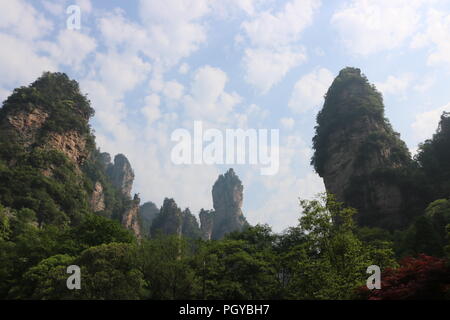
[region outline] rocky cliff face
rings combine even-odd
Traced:
[[[147,202],[140,206],[139,213],[142,220],[142,230],[145,235],[150,235],[150,229],[153,222],[153,221],[159,213],[160,211],[158,207],[152,202]]]
[[[154,237],[161,233],[167,235],[176,235],[180,237],[184,237],[196,239],[201,238],[201,232],[196,218],[187,208],[183,211],[179,208],[173,199],[168,199],[166,198],[160,211],[152,222],[150,234]]]
[[[65,74],[57,73],[46,73],[29,86],[16,89],[12,95],[5,101],[0,113],[0,129],[2,136],[7,137],[28,151],[37,148],[58,150],[63,153],[79,168],[91,152],[95,143],[91,134],[88,122],[94,112],[85,96],[80,93],[78,85],[75,81],[69,79]]]
[[[122,220],[122,225],[126,228],[133,231],[135,235],[139,238],[141,238],[141,228],[139,220],[139,210],[140,200],[139,195],[135,194],[133,199],[131,202],[131,206],[128,210],[127,209],[123,215]]]
[[[223,238],[225,234],[236,231],[242,231],[248,224],[242,212],[243,192],[243,185],[233,169],[231,169],[223,175],[219,176],[212,189],[213,202],[215,210],[207,210],[201,209],[199,214],[200,226],[195,216],[187,208],[183,211],[178,207],[173,199],[165,199],[160,212],[147,224],[151,224],[150,231],[150,235],[154,237],[160,232],[167,235],[175,235],[193,238],[202,238],[206,240],[219,239]],[[154,211],[154,204],[150,203],[146,211]],[[147,220],[141,212],[144,221]],[[152,213],[147,214],[152,216]]]
[[[23,146],[28,147],[37,141],[36,140],[38,134],[38,130],[42,128],[42,127],[49,115],[48,113],[39,107],[33,106],[30,111],[16,110],[12,110],[10,114],[5,117],[2,122],[2,128],[4,133],[8,132],[10,137],[16,137],[20,142]]]
[[[122,154],[117,154],[114,159],[114,163],[109,165],[107,172],[114,186],[121,191],[124,196],[131,198],[131,191],[134,179],[135,176],[130,163],[126,157]]]
[[[450,198],[450,112],[443,112],[437,130],[431,139],[426,140],[419,148],[417,158],[420,167],[426,180],[423,184],[427,186],[428,192],[427,203],[439,199]]]
[[[64,73],[51,73],[47,72],[30,85],[18,88],[7,99],[0,110],[0,160],[8,165],[9,179],[20,180],[21,185],[31,188],[26,192],[30,194],[37,190],[41,190],[32,195],[34,200],[29,204],[46,202],[45,209],[30,205],[30,209],[34,210],[40,225],[51,223],[63,223],[80,220],[83,213],[91,211],[121,221],[125,227],[130,228],[139,236],[140,232],[138,215],[139,211],[139,199],[131,199],[131,192],[134,174],[126,157],[120,154],[116,156],[112,165],[110,156],[106,153],[101,153],[96,147],[89,123],[89,119],[94,113],[86,96],[82,94],[76,81],[69,79]],[[14,208],[17,204],[0,194],[0,201]],[[16,172],[26,172],[19,176]],[[0,184],[7,184],[5,179]],[[41,188],[36,185],[47,186]]]
[[[401,213],[405,203],[405,198],[397,178],[411,163],[410,155],[406,146],[384,116],[384,107],[381,95],[367,80],[361,73],[359,69],[347,68],[342,70],[334,81],[327,93],[323,108],[318,114],[317,119],[316,135],[313,140],[315,152],[312,162],[316,170],[323,179],[327,192],[334,194],[338,200],[356,208],[359,212],[357,219],[361,225],[376,226],[388,228],[398,228],[405,222]]]
[[[197,219],[191,212],[187,207],[182,213],[183,222],[182,229],[182,235],[185,237],[193,239],[198,239],[202,237],[202,235]]]
[[[91,208],[93,212],[99,212],[105,210],[105,200],[103,188],[102,184],[98,181],[95,184],[93,192],[91,197],[90,204]]]
[[[83,172],[85,162],[95,149],[95,142],[89,126],[89,119],[94,113],[87,98],[81,93],[77,82],[69,79],[64,73],[46,73],[28,86],[17,88],[3,103],[0,113],[0,160],[6,165],[1,183],[3,190],[13,189],[7,186],[8,179],[18,185],[30,200],[25,206],[10,196],[0,195],[0,201],[13,209],[27,208],[34,211],[39,225],[73,223],[80,220],[83,213],[89,211],[89,204],[97,210],[104,206],[100,186]],[[45,206],[36,204],[45,203]]]
[[[211,237],[213,239],[221,239],[227,233],[235,231],[241,231],[248,224],[241,210],[243,201],[243,185],[233,169],[229,169],[224,175],[220,175],[213,186],[212,190],[213,204],[215,212]]]
[[[83,164],[86,159],[89,155],[89,152],[86,147],[86,140],[81,134],[76,131],[70,131],[62,133],[53,133],[49,134],[49,138],[46,147],[58,150],[64,153],[71,161],[79,166]]]
[[[122,154],[117,154],[114,158],[114,162],[111,164],[111,156],[107,153],[101,153],[99,156],[101,162],[106,169],[106,174],[114,188],[120,192],[120,197],[125,204],[131,203],[131,206],[126,205],[124,211],[121,216],[122,225],[127,228],[133,231],[138,238],[148,234],[148,231],[144,230],[144,226],[141,226],[140,215],[140,201],[139,196],[135,194],[133,200],[131,200],[131,192],[135,176],[129,160]]]
[[[79,168],[84,162],[91,152],[87,147],[88,139],[87,135],[77,130],[54,131],[48,130],[46,122],[51,118],[51,114],[38,107],[32,106],[30,111],[14,110],[1,120],[0,127],[4,135],[15,141],[28,150],[36,147],[49,150],[53,149],[61,152]]]
[[[166,198],[161,209],[159,214],[157,216],[153,221],[151,228],[151,236],[155,236],[161,233],[167,235],[176,235],[180,237],[182,236],[183,219],[183,215],[181,210],[173,199],[168,199]]]
[[[205,240],[211,240],[212,236],[214,221],[214,211],[212,210],[207,210],[201,209],[200,213],[199,214],[201,228],[202,238]]]

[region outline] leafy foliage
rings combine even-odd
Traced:
[[[20,112],[20,111],[29,112],[35,107],[41,108],[49,114],[49,118],[46,121],[43,128],[45,133],[52,132],[63,132],[69,130],[77,130],[81,133],[86,134],[90,134],[90,130],[87,120],[94,115],[94,109],[90,106],[90,102],[85,96],[81,94],[78,83],[74,80],[70,80],[66,74],[62,73],[56,73],[46,72],[29,86],[17,88],[5,101],[0,111],[0,120],[8,114]]]
[[[369,292],[364,286],[360,290],[361,294],[370,300],[411,300],[440,299],[449,298],[450,288],[450,270],[445,260],[425,255],[421,255],[417,258],[407,257],[400,262],[400,268],[396,269],[386,269],[381,277],[381,289]]]
[[[427,186],[434,199],[445,198],[450,197],[450,112],[445,112],[441,115],[441,119],[437,131],[432,138],[419,145],[419,150],[416,159],[424,173],[426,180]]]
[[[398,246],[398,254],[401,256],[415,256],[419,254],[425,254],[440,257],[444,256],[445,252],[444,248],[448,241],[446,230],[446,226],[450,224],[450,200],[443,199],[439,199],[430,204],[425,211],[425,215],[418,217],[405,232],[399,233]]]

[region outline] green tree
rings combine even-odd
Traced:
[[[153,239],[142,241],[140,246],[138,255],[139,261],[139,267],[143,274],[148,286],[149,298],[154,299],[164,299],[168,300],[179,299],[187,299],[192,297],[193,283],[193,272],[188,263],[189,247],[186,239],[173,235],[169,236],[165,235],[160,235]]]
[[[136,248],[134,244],[120,243],[110,243],[90,248],[82,252],[79,258],[75,259],[74,264],[79,266],[81,270],[81,290],[77,290],[78,297],[82,299],[109,300],[126,299],[140,299],[146,296],[145,288],[146,284],[142,272],[139,270],[135,254]]]
[[[427,186],[431,191],[431,195],[433,199],[446,198],[450,197],[450,116],[450,112],[443,112],[437,131],[432,138],[419,145],[418,153],[415,158],[425,175]]]
[[[132,233],[132,232],[124,228],[119,222],[94,214],[86,214],[79,225],[71,229],[71,237],[77,240],[79,247],[85,249],[91,247],[114,242],[123,243],[131,243],[136,241],[136,239]]]
[[[23,276],[22,286],[14,289],[15,298],[22,299],[45,300],[50,300],[73,299],[76,297],[75,292],[68,289],[66,283],[68,276],[69,276],[66,271],[67,267],[73,264],[74,258],[67,255],[56,255],[45,259],[40,262],[35,266],[30,268]]]
[[[295,248],[298,259],[297,263],[293,270],[291,285],[291,297],[298,299],[351,299],[355,297],[355,289],[366,281],[367,277],[366,271],[367,267],[374,264],[384,268],[394,266],[393,251],[389,248],[378,248],[366,245],[357,238],[355,231],[355,227],[352,217],[357,211],[352,208],[348,208],[338,202],[330,195],[322,195],[319,200],[305,201],[300,202],[304,212],[300,220],[300,229],[305,235],[305,242]]]
[[[418,217],[410,227],[406,231],[398,233],[398,254],[400,257],[411,256],[416,256],[420,254],[425,254],[438,257],[442,257],[446,254],[444,248],[448,241],[446,231],[446,227],[450,222],[450,200],[444,199],[439,199],[429,204],[425,211],[425,215]]]
[[[8,239],[11,231],[10,224],[10,218],[8,214],[7,210],[4,209],[0,203],[0,240],[4,240]]]
[[[194,263],[196,274],[197,292],[196,297],[202,299],[267,299],[274,298],[277,291],[276,270],[273,261],[274,257],[269,250],[264,250],[243,240],[235,240],[226,239],[218,241],[205,242],[196,256]],[[248,237],[244,234],[244,238]]]

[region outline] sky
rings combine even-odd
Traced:
[[[230,165],[174,164],[170,155],[175,143],[170,138],[175,129],[184,128],[192,132],[194,121],[202,121],[204,128],[225,129],[279,129],[280,166],[276,175],[260,175],[260,166],[248,164],[232,165],[244,185],[243,213],[251,224],[268,223],[276,233],[296,224],[301,212],[298,199],[311,199],[324,190],[323,182],[310,165],[315,118],[323,103],[323,97],[335,76],[346,66],[358,67],[383,95],[387,116],[414,155],[419,143],[431,137],[436,130],[441,112],[450,110],[450,0],[286,0],[138,0],[134,1],[104,0],[0,0],[0,100],[4,100],[15,87],[29,84],[46,71],[62,71],[79,82],[82,92],[87,94],[96,113],[91,123],[101,150],[113,154],[124,153],[130,161],[136,175],[133,191],[140,194],[142,202],[151,201],[160,206],[165,197],[174,198],[178,205],[197,214],[200,208],[212,209],[211,188],[220,173],[224,173]],[[75,4],[81,9],[80,29],[67,29],[67,20],[72,17],[66,8]]]

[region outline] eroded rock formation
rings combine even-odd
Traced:
[[[142,226],[142,230],[144,234],[148,236],[150,233],[150,229],[153,221],[159,213],[160,211],[158,207],[152,202],[147,202],[140,206],[139,213],[141,218]]]
[[[118,153],[112,165],[109,154],[99,152],[88,120],[95,113],[87,97],[81,93],[78,83],[62,73],[46,72],[29,86],[18,87],[4,102],[0,112],[0,157],[10,167],[33,173],[28,182],[26,176],[21,177],[23,185],[44,185],[42,194],[36,194],[39,203],[41,195],[46,199],[47,207],[52,208],[52,215],[42,209],[34,208],[39,225],[68,222],[71,218],[80,221],[82,212],[91,211],[122,222],[125,227],[133,230],[137,237],[141,235],[139,212],[139,197],[131,198],[131,192],[134,176],[130,163],[124,155]]]
[[[166,198],[161,209],[159,214],[157,216],[153,221],[151,228],[151,236],[155,236],[161,233],[167,235],[176,235],[181,237],[182,233],[183,219],[183,215],[181,210],[173,199]]]
[[[126,228],[132,230],[137,237],[141,239],[141,227],[139,221],[139,215],[140,199],[138,194],[135,194],[133,199],[131,202],[131,206],[128,210],[127,209],[123,215],[122,220],[122,225]]]
[[[93,212],[99,212],[104,210],[105,208],[105,200],[103,188],[102,184],[98,181],[94,184],[94,189],[91,197],[90,204],[91,208]]]
[[[53,133],[49,134],[48,141],[46,147],[58,150],[64,153],[71,161],[75,163],[79,166],[82,165],[85,160],[88,156],[89,152],[86,147],[86,140],[81,134],[76,131],[69,131],[62,133]]]
[[[198,222],[195,216],[191,213],[189,209],[181,210],[173,199],[168,199],[166,198],[160,211],[153,221],[150,233],[152,237],[156,236],[160,233],[167,235],[176,235],[194,239],[201,238],[201,233]]]
[[[239,178],[235,173],[233,169],[229,169],[225,174],[219,176],[212,189],[213,204],[215,212],[211,239],[221,239],[226,234],[230,232],[243,230],[248,224],[241,210],[243,201],[243,186]]]
[[[39,107],[33,107],[29,112],[18,110],[20,111],[12,111],[9,115],[5,117],[5,121],[3,121],[2,126],[5,131],[9,131],[10,134],[16,134],[16,136],[24,146],[28,147],[35,142],[38,135],[38,130],[42,128],[42,127],[49,115],[46,111]]]
[[[411,163],[410,155],[406,146],[384,116],[384,107],[381,94],[367,80],[357,68],[346,68],[341,71],[327,92],[323,108],[318,114],[317,119],[316,135],[313,140],[315,151],[312,162],[316,170],[323,179],[327,192],[334,194],[338,200],[358,209],[358,220],[361,225],[378,226],[389,228],[395,228],[401,226],[404,222],[404,217],[401,213],[405,203],[405,198],[398,177]]]
[[[211,240],[212,236],[214,221],[214,211],[212,210],[207,210],[201,209],[200,213],[199,214],[200,224],[201,226],[202,238],[206,240]]]
[[[114,159],[114,163],[109,166],[107,170],[108,175],[110,178],[113,185],[121,191],[123,195],[127,196],[127,197],[131,198],[131,192],[133,184],[134,178],[135,177],[130,163],[126,157],[122,154],[117,154]]]

